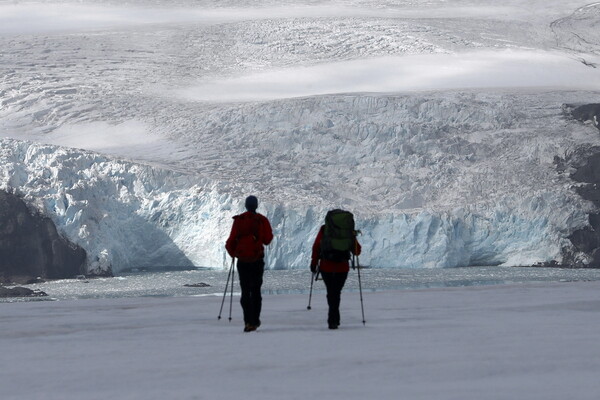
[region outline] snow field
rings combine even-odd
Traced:
[[[314,295],[311,312],[306,310],[307,296],[293,295],[265,296],[261,329],[250,334],[242,333],[241,309],[235,296],[232,322],[227,322],[227,309],[222,320],[217,320],[221,297],[107,299],[3,304],[0,311],[3,333],[0,337],[5,367],[0,372],[3,399],[12,400],[26,396],[51,400],[123,398],[128,399],[229,399],[233,398],[302,399],[312,396],[324,399],[404,398],[419,399],[596,399],[599,389],[600,356],[597,345],[598,281],[388,292],[364,293],[367,326],[362,326],[358,293],[342,293],[342,325],[338,331],[327,330],[325,295]]]

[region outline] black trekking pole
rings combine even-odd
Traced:
[[[228,273],[227,280],[225,288],[221,305],[220,310],[218,317],[218,321],[219,320],[221,319],[221,315],[225,300],[227,291],[229,287],[229,281],[232,274],[234,263],[235,258],[232,258],[232,263]]]
[[[230,301],[229,318],[229,322],[231,322],[232,318],[232,310],[233,298],[234,280],[235,273],[233,269],[233,263],[232,265],[231,284]]]
[[[354,255],[353,260],[352,260],[354,265],[354,256],[356,259],[356,267],[358,274],[359,289],[361,306],[362,318],[363,325],[365,325],[366,324],[364,312],[363,297],[362,292],[362,288],[360,271],[360,267],[359,260],[357,255]]]
[[[311,278],[311,282],[309,295],[309,299],[308,303],[307,310],[311,310],[311,303],[313,287],[313,281],[319,280],[318,279],[319,271],[317,266],[317,269],[315,273],[312,273]]]

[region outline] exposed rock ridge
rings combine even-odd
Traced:
[[[565,250],[562,266],[567,267],[583,267],[600,268],[600,146],[591,146],[593,147],[580,148],[571,154],[564,160],[557,157],[555,161],[560,171],[564,171],[569,167],[571,179],[578,183],[575,190],[584,199],[592,202],[598,211],[589,214],[589,225],[575,231],[568,237],[576,251]],[[563,107],[569,116],[583,123],[591,123],[600,130],[600,103],[580,105],[567,105]],[[584,254],[583,259],[577,255],[577,251]]]
[[[52,279],[72,278],[85,273],[85,266],[86,254],[85,250],[67,240],[59,234],[52,220],[34,211],[30,210],[25,202],[15,194],[0,190],[0,279],[5,282],[20,282],[25,283],[38,277]]]

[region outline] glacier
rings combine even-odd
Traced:
[[[52,219],[63,235],[87,250],[89,274],[147,268],[227,267],[229,263],[224,247],[232,216],[242,211],[243,200],[248,193],[259,196],[259,210],[271,220],[276,238],[267,251],[267,266],[274,269],[307,268],[312,242],[328,208],[345,208],[355,213],[364,251],[360,263],[370,267],[437,268],[468,266],[518,266],[554,263],[591,264],[592,258],[569,240],[574,232],[588,228],[596,205],[577,194],[581,184],[570,177],[584,161],[569,162],[584,149],[600,146],[600,136],[595,126],[572,119],[563,105],[597,103],[600,92],[600,75],[593,66],[600,58],[594,26],[600,18],[600,5],[575,2],[509,2],[501,10],[490,1],[465,1],[453,7],[442,1],[393,2],[307,2],[301,7],[271,5],[261,11],[248,2],[230,1],[215,12],[215,2],[157,2],[149,4],[132,2],[133,11],[99,1],[92,6],[62,1],[58,6],[73,13],[62,27],[51,18],[52,2],[38,8],[34,18],[26,12],[37,4],[0,2],[0,8],[31,22],[0,29],[2,56],[0,63],[0,189],[11,189]],[[103,7],[97,21],[86,27],[72,21],[89,7]],[[130,21],[121,17],[145,9]],[[544,8],[533,17],[528,13],[537,6]]]

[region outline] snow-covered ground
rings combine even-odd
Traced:
[[[499,5],[491,0],[349,1],[200,1],[129,1],[127,5],[107,0],[83,2],[0,2],[0,188],[12,187],[53,218],[61,231],[88,251],[90,270],[112,268],[115,272],[140,266],[227,266],[223,245],[232,215],[240,211],[244,196],[253,193],[262,201],[261,209],[272,221],[277,235],[269,257],[269,268],[306,267],[310,243],[328,208],[343,207],[356,213],[365,248],[364,263],[378,267],[448,267],[470,265],[527,265],[561,259],[565,249],[572,250],[568,235],[587,225],[592,205],[577,197],[568,171],[558,172],[554,162],[600,142],[597,129],[566,118],[561,105],[600,102],[599,33],[600,4],[577,1],[507,1]]]
[[[334,399],[470,399],[596,400],[600,392],[599,303],[600,282],[575,282],[370,293],[364,295],[366,326],[362,325],[358,292],[342,295],[342,325],[338,331],[327,330],[324,294],[313,296],[312,310],[306,311],[307,296],[293,295],[265,296],[262,327],[255,333],[242,333],[241,309],[235,297],[232,322],[227,321],[228,309],[218,321],[220,296],[172,298],[104,299],[4,304],[0,308],[2,363],[0,370],[0,397],[5,400],[28,398],[52,400],[155,399]]]

